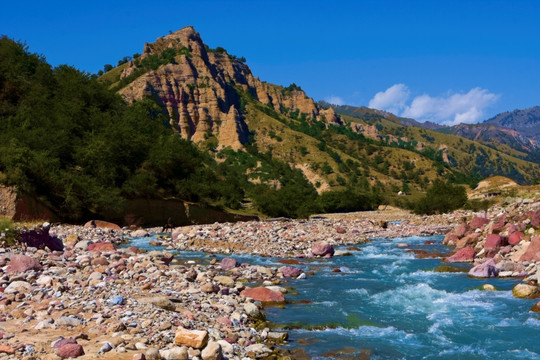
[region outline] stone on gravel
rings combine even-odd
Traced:
[[[88,245],[87,249],[88,251],[101,252],[114,252],[115,250],[114,245],[110,242],[99,242]]]
[[[143,304],[151,304],[160,308],[170,311],[174,311],[177,309],[176,308],[173,302],[166,296],[154,296],[150,297],[146,297],[138,299],[137,300],[138,303]]]
[[[218,342],[210,341],[206,347],[202,350],[201,355],[202,359],[205,360],[221,360],[222,358],[222,350],[220,345]]]
[[[175,336],[174,343],[179,346],[184,346],[191,347],[197,349],[201,349],[205,347],[208,342],[208,332],[200,330],[190,330],[180,327],[179,327],[176,332]]]
[[[70,343],[58,348],[57,348],[56,352],[59,357],[63,359],[68,358],[74,358],[85,355],[85,353],[83,348],[80,344],[74,343],[76,344]]]
[[[221,268],[224,270],[229,270],[234,268],[238,266],[238,262],[235,259],[231,258],[223,258],[221,262]]]
[[[31,293],[31,292],[33,288],[31,284],[25,281],[14,281],[9,284],[4,290],[5,295],[6,294],[11,294],[18,293],[27,294]]]
[[[249,302],[244,305],[244,309],[247,315],[253,318],[256,318],[260,316],[260,311],[258,307],[253,303],[249,303]]]
[[[522,232],[518,231],[516,231],[509,236],[508,243],[513,246],[519,244],[519,242],[523,239],[524,235]]]
[[[0,345],[0,354],[5,353],[3,354],[8,354],[10,355],[15,354],[16,350],[16,349],[8,345]]]
[[[26,255],[13,255],[10,260],[10,262],[6,270],[7,274],[24,273],[30,270],[40,270],[41,266],[38,261],[31,257]]]
[[[118,225],[113,223],[100,220],[92,220],[85,223],[84,227],[94,228],[107,229],[117,230],[119,231],[122,229]]]
[[[222,285],[230,288],[234,287],[235,282],[233,278],[228,276],[217,276],[213,279],[218,282]]]
[[[175,346],[170,349],[160,350],[160,352],[159,352],[161,356],[164,360],[188,360],[188,351],[186,347],[185,346],[179,347],[180,346]]]

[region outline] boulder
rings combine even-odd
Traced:
[[[54,342],[53,348],[56,349],[58,349],[68,344],[77,344],[77,342],[75,339],[71,338],[64,338]]]
[[[216,285],[208,282],[208,283],[203,284],[200,288],[202,292],[207,293],[217,293],[219,290],[219,286]]]
[[[248,288],[242,291],[240,295],[244,297],[248,297],[253,299],[257,301],[268,302],[284,302],[285,299],[281,292],[273,291],[264,287],[258,287],[254,288]]]
[[[95,228],[108,229],[117,230],[121,230],[120,226],[117,226],[119,225],[113,223],[100,220],[92,220],[87,222],[84,226],[85,227]]]
[[[295,278],[297,277],[303,272],[301,269],[294,267],[289,266],[285,266],[278,269],[278,271],[284,275],[282,276]]]
[[[67,358],[74,358],[85,355],[83,347],[79,344],[75,343],[76,344],[70,343],[61,347],[56,350],[56,354],[62,359]]]
[[[490,259],[485,262],[481,264],[474,266],[468,273],[469,276],[474,277],[484,278],[487,277],[497,277],[499,272],[499,269],[495,266],[496,264],[496,260],[494,259]]]
[[[199,330],[190,330],[180,327],[176,331],[174,343],[179,346],[184,346],[191,347],[197,349],[201,349],[205,347],[208,342],[208,332]]]
[[[334,249],[332,245],[327,243],[327,242],[320,241],[313,244],[311,250],[312,254],[318,256],[333,255],[334,253]]]
[[[520,283],[515,286],[512,291],[513,296],[519,298],[531,298],[535,297],[540,293],[537,286],[536,286]]]
[[[469,245],[476,245],[481,234],[479,233],[474,232],[469,234],[468,234],[462,238],[459,239],[455,241],[455,244],[456,248],[463,248]]]
[[[261,315],[260,312],[259,308],[253,303],[248,302],[244,304],[244,310],[249,317],[255,318],[259,317]]]
[[[227,257],[228,258],[223,258],[221,262],[221,268],[224,270],[229,270],[234,268],[238,266],[239,265],[237,261],[235,259]]]
[[[460,238],[466,235],[470,228],[468,224],[464,223],[463,223],[458,226],[452,231],[454,235]]]
[[[446,261],[451,262],[470,262],[474,261],[475,251],[473,247],[469,246],[462,249],[461,249],[453,255],[449,257],[446,258]]]
[[[202,360],[221,360],[222,358],[222,351],[221,346],[218,342],[210,341],[206,347],[202,350],[201,354]]]
[[[540,261],[540,236],[534,236],[531,240],[529,245],[520,258],[519,261]]]
[[[114,252],[115,250],[114,245],[110,242],[96,242],[98,243],[93,243],[88,245],[87,249],[88,251],[99,252]]]
[[[481,228],[489,223],[489,219],[482,217],[474,217],[471,221],[469,227],[470,225],[471,230],[475,230],[479,228]]]
[[[26,255],[12,255],[9,264],[6,270],[7,274],[23,273],[32,270],[38,271],[42,268],[38,261],[31,257]]]
[[[14,293],[30,294],[33,288],[31,284],[27,282],[23,281],[14,281],[9,284],[4,290],[5,295],[6,294],[16,294]]]
[[[514,232],[509,236],[508,243],[513,246],[514,245],[516,245],[523,239],[524,235],[521,231],[518,231]]]
[[[497,234],[489,234],[486,239],[484,247],[487,253],[488,250],[498,249],[502,246],[506,245],[506,239],[503,237]]]

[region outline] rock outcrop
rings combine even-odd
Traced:
[[[282,87],[266,83],[253,76],[248,66],[241,60],[229,54],[222,48],[212,49],[208,48],[193,27],[186,27],[178,31],[157,39],[153,44],[145,44],[142,56],[125,64],[119,79],[133,77],[118,91],[129,103],[148,97],[156,98],[166,110],[169,116],[170,124],[183,138],[198,142],[208,140],[214,137],[218,140],[217,148],[230,147],[235,150],[240,149],[248,140],[248,125],[240,113],[242,102],[238,93],[244,93],[276,111],[285,115],[303,116],[308,120],[324,121],[328,124],[340,124],[340,120],[332,108],[322,109],[297,86]],[[174,49],[174,61],[159,66],[153,70],[145,71],[143,64],[162,55],[167,49]]]

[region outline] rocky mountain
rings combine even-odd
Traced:
[[[285,88],[266,83],[253,76],[249,68],[242,60],[228,54],[224,48],[211,49],[204,44],[199,34],[191,27],[187,27],[158,39],[152,44],[145,44],[142,55],[120,67],[104,78],[119,88],[118,92],[130,103],[146,97],[155,97],[163,106],[169,115],[171,126],[184,138],[198,143],[213,136],[218,140],[218,148],[230,147],[235,150],[241,149],[248,139],[249,131],[240,113],[244,105],[239,92],[247,94],[263,104],[268,105],[280,112],[298,112],[306,115],[308,119],[324,120],[330,123],[338,121],[333,110],[323,110],[297,86]],[[161,66],[154,66],[164,57],[164,53],[171,54],[171,61]]]
[[[263,153],[301,170],[319,193],[351,187],[369,189],[376,188],[380,193],[395,194],[402,189],[414,194],[421,192],[434,180],[438,178],[466,182],[492,175],[505,175],[521,183],[530,182],[540,170],[537,165],[461,137],[437,132],[436,124],[421,124],[411,119],[402,119],[388,113],[367,108],[339,107],[314,102],[299,86],[292,84],[287,87],[266,83],[253,75],[243,59],[230,54],[223,48],[210,49],[192,27],[187,27],[159,38],[154,43],[145,44],[141,55],[137,55],[101,76],[100,80],[107,83],[130,103],[146,98],[154,98],[167,115],[172,129],[185,139],[189,139],[214,153],[220,159],[228,158],[227,150],[252,152],[256,157]],[[260,162],[243,165],[252,182],[271,184],[277,188],[283,185],[277,174],[270,175]]]

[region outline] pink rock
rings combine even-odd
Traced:
[[[238,266],[238,262],[235,259],[227,257],[228,258],[223,258],[221,262],[221,268],[224,270],[229,270],[234,268]]]
[[[530,244],[524,254],[521,256],[520,261],[530,261],[534,260],[536,261],[540,261],[540,236],[536,236],[531,239],[531,240]]]
[[[499,272],[499,269],[495,267],[496,263],[496,260],[492,258],[483,263],[473,267],[469,272],[468,275],[474,277],[486,278],[487,277],[497,277]]]
[[[85,354],[84,351],[83,347],[79,344],[74,344],[70,343],[63,346],[57,349],[57,355],[62,358],[75,358],[81,356]]]
[[[346,233],[346,229],[342,227],[338,227],[340,226],[336,227],[336,229],[335,229],[337,233],[341,234],[345,234]]]
[[[476,217],[472,219],[470,223],[470,228],[473,230],[477,230],[475,229],[481,228],[485,225],[489,223],[489,219],[481,217]]]
[[[278,271],[282,273],[284,277],[291,277],[295,278],[299,276],[302,272],[302,270],[298,268],[289,266],[280,267]]]
[[[503,230],[505,225],[506,215],[507,214],[504,214],[491,224],[491,232],[495,234],[496,234]]]
[[[500,248],[500,247],[505,245],[506,241],[507,240],[503,237],[497,234],[489,234],[487,237],[484,247],[486,251]]]
[[[233,324],[233,323],[229,318],[221,316],[217,318],[217,322],[224,325],[229,327],[234,325]]]
[[[461,249],[453,255],[451,256],[446,258],[446,261],[451,262],[470,262],[474,260],[475,252],[473,248],[469,246],[462,249]]]
[[[456,241],[455,244],[456,248],[463,248],[467,246],[468,245],[476,245],[477,242],[479,237],[480,237],[480,233],[473,232]]]
[[[468,227],[470,226],[465,223],[463,223],[453,230],[454,235],[455,235],[459,238],[460,238],[466,235],[470,228]]]
[[[4,353],[7,354],[14,354],[16,350],[16,349],[8,345],[0,345],[0,354]]]
[[[334,254],[334,250],[333,246],[325,242],[321,241],[320,241],[313,244],[311,250],[312,253],[317,256],[324,256],[328,254],[332,255]]]
[[[522,232],[518,231],[517,231],[513,233],[509,236],[508,243],[511,245],[515,245],[517,244],[523,239],[524,235]]]
[[[449,243],[455,244],[458,239],[459,241],[459,237],[457,236],[452,232],[451,232],[447,234],[446,235],[443,241],[444,244],[451,244]]]
[[[91,262],[91,264],[95,266],[98,265],[109,265],[109,264],[108,260],[104,257],[100,257],[93,259]]]
[[[75,339],[71,338],[65,338],[55,343],[53,347],[54,349],[58,349],[68,344],[77,344],[77,342]]]
[[[257,301],[268,302],[281,302],[285,301],[285,300],[281,292],[271,290],[264,287],[257,287],[255,288],[248,288],[242,291],[240,295],[244,297],[248,297],[253,299]]]
[[[115,251],[114,245],[110,242],[98,242],[96,243],[90,244],[87,249],[88,251],[101,252],[111,252]]]
[[[41,266],[38,261],[31,257],[26,255],[13,255],[8,266],[6,270],[8,274],[21,273],[26,272],[30,270],[40,270]]]

